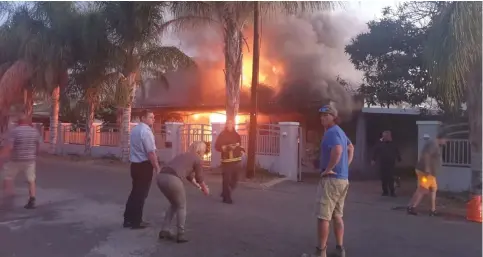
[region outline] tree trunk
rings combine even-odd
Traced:
[[[254,27],[253,50],[253,55],[251,95],[250,118],[250,123],[248,143],[247,162],[247,171],[246,176],[249,178],[253,178],[255,174],[257,134],[257,114],[258,110],[257,101],[257,91],[259,80],[259,59],[260,55],[259,36],[259,2],[255,0],[254,5]]]
[[[225,72],[226,94],[226,120],[235,123],[236,119],[235,118],[238,112],[240,95],[240,80],[242,69],[242,34],[239,28],[237,28],[236,24],[233,20],[232,16],[225,18],[226,27],[224,37],[225,43],[224,47],[225,57]]]
[[[88,156],[92,155],[91,154],[92,144],[92,127],[94,119],[95,107],[94,102],[90,99],[88,99],[87,117],[86,122],[86,130],[85,147],[84,154]]]
[[[52,93],[51,102],[52,100],[51,106],[50,127],[50,147],[49,152],[52,154],[56,154],[58,135],[59,118],[60,100],[60,88],[61,87],[57,86],[53,89]]]
[[[121,160],[125,162],[129,162],[130,146],[130,131],[131,115],[131,111],[135,93],[136,87],[135,81],[136,73],[131,73],[128,77],[128,88],[129,94],[128,99],[130,99],[126,105],[121,110],[122,112],[121,127],[120,131],[121,135],[121,149],[122,147],[121,156]]]
[[[471,189],[471,193],[474,195],[482,195],[482,97],[481,99],[482,91],[482,76],[481,63],[475,66],[469,75],[467,91],[467,107],[469,127],[469,138],[471,146],[471,168],[472,172]]]
[[[28,116],[31,120],[33,113],[33,89],[29,88],[28,89],[24,89],[24,114]]]

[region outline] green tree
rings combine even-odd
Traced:
[[[79,45],[76,52],[76,58],[77,62],[73,67],[71,76],[72,84],[70,88],[82,99],[81,104],[86,109],[85,126],[86,135],[85,144],[85,154],[90,156],[92,147],[92,125],[94,121],[95,113],[101,102],[115,93],[115,88],[120,77],[118,72],[113,69],[112,57],[111,54],[114,46],[109,39],[108,29],[102,14],[96,6],[92,5],[84,8],[79,26],[80,30],[78,31],[79,39],[78,41]]]
[[[419,27],[402,11],[395,12],[386,7],[383,18],[368,23],[369,31],[356,36],[345,49],[356,68],[364,72],[364,82],[358,89],[359,93],[365,96],[368,105],[388,106],[405,102],[415,106],[425,101],[430,94],[428,90],[430,79],[427,70],[423,68],[423,47],[427,34],[427,26]]]
[[[157,78],[162,76],[166,69],[166,66],[176,60],[176,65],[180,67],[192,65],[192,60],[181,51],[175,47],[167,47],[160,45],[160,36],[167,26],[164,16],[168,2],[101,2],[99,5],[102,15],[107,22],[107,26],[109,31],[109,37],[114,46],[112,53],[113,59],[112,58],[113,67],[120,75],[120,79],[116,89],[116,100],[122,112],[121,135],[122,160],[127,161],[129,156],[129,143],[130,131],[131,109],[137,87],[142,81],[142,76],[144,71],[148,72]]]
[[[17,50],[14,62],[5,72],[0,82],[0,90],[2,94],[0,101],[0,106],[8,108],[12,104],[11,99],[15,99],[14,96],[19,95],[26,86],[31,86],[35,90],[44,92],[51,95],[52,106],[50,130],[50,151],[55,153],[57,140],[60,90],[67,84],[68,78],[67,72],[74,62],[72,52],[74,39],[72,31],[76,31],[75,22],[78,17],[74,4],[70,2],[37,2],[33,4],[25,4],[15,9],[14,13],[8,21],[13,37],[18,39],[18,47],[13,48]]]
[[[481,195],[482,151],[482,64],[482,2],[451,2],[438,8],[438,14],[434,16],[425,49],[426,64],[432,77],[432,86],[438,94],[455,108],[459,107],[457,103],[466,102],[471,146],[472,193]]]

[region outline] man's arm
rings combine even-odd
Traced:
[[[4,157],[8,156],[12,148],[12,145],[11,144],[7,142],[0,150],[0,158],[4,158]]]
[[[222,147],[223,135],[223,131],[221,132],[220,133],[216,139],[215,144],[215,148],[218,152],[222,152]]]
[[[333,172],[334,167],[338,164],[342,155],[343,150],[342,145],[338,144],[333,146],[330,153],[330,157],[326,170],[325,169],[324,173],[329,173]]]
[[[160,168],[158,160],[156,153],[156,149],[154,137],[153,133],[151,131],[147,131],[143,133],[142,138],[142,143],[144,147],[144,148],[148,154],[149,161],[150,161],[155,171],[158,172],[160,171]]]
[[[13,147],[13,146],[15,139],[13,132],[9,132],[8,136],[6,140],[4,140],[4,145],[0,150],[0,158],[3,158],[9,155]]]
[[[350,166],[353,160],[354,154],[354,148],[353,144],[349,141],[348,143],[349,143],[347,147],[348,147],[348,165]]]

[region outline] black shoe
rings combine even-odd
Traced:
[[[407,214],[410,215],[418,215],[418,214],[415,209],[414,207],[407,207]]]
[[[133,229],[143,229],[149,227],[150,224],[146,222],[142,222],[138,224],[131,224],[130,228]]]
[[[233,200],[231,199],[223,199],[223,203],[229,204],[233,204]]]
[[[36,208],[35,199],[34,197],[30,197],[27,204],[23,207],[26,209],[34,209]]]
[[[434,217],[435,216],[439,216],[439,213],[435,210],[430,210],[429,215],[430,216]]]
[[[382,193],[381,197],[382,196],[388,196],[388,193]]]
[[[390,193],[392,194],[390,196],[394,198],[398,196],[394,193]]]

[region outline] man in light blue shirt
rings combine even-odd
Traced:
[[[130,161],[131,163],[130,170],[132,181],[132,189],[126,204],[124,215],[124,222],[123,226],[126,228],[139,229],[145,228],[149,225],[142,220],[143,209],[145,200],[148,195],[153,175],[153,171],[159,172],[160,168],[157,156],[154,136],[150,126],[152,126],[154,122],[154,113],[145,109],[141,114],[141,122],[132,129],[130,137]]]
[[[334,106],[330,105],[326,105],[319,109],[321,122],[326,130],[323,137],[320,148],[320,157],[321,177],[319,184],[317,195],[317,202],[318,206],[317,210],[318,230],[319,238],[316,257],[326,257],[327,241],[329,233],[329,226],[332,219],[334,220],[334,231],[336,239],[336,248],[337,256],[341,257],[345,257],[345,251],[343,245],[344,222],[342,218],[345,199],[349,188],[348,176],[349,166],[352,161],[354,152],[354,148],[351,142],[342,129],[338,126],[339,120],[338,113]]]

